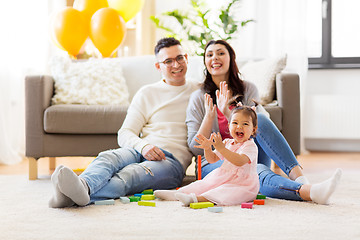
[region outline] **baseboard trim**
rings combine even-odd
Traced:
[[[360,139],[335,139],[315,138],[305,138],[304,140],[305,148],[306,150],[311,151],[325,151],[344,152],[360,152]]]

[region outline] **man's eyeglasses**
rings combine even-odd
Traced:
[[[186,63],[185,62],[186,56],[184,55],[179,55],[175,58],[169,58],[161,62],[158,63],[162,63],[164,64],[168,67],[170,67],[174,65],[175,61],[179,63],[180,64]]]

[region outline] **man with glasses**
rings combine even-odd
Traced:
[[[187,57],[179,41],[173,38],[165,38],[158,41],[155,50],[157,61],[154,66],[162,73],[164,78],[158,82],[144,86],[136,93],[128,109],[127,115],[121,128],[118,133],[118,139],[119,149],[105,151],[100,153],[97,157],[79,177],[69,168],[61,165],[57,167],[51,178],[56,192],[49,202],[49,206],[54,208],[67,207],[75,205],[84,206],[97,200],[112,199],[141,192],[146,189],[172,189],[181,185],[186,169],[190,164],[192,155],[187,146],[187,131],[185,121],[186,109],[190,95],[198,86],[194,83],[185,81],[187,66]]]

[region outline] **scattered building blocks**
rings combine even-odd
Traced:
[[[266,199],[266,196],[261,194],[258,194],[256,198],[257,199]]]
[[[265,204],[265,200],[263,199],[256,199],[252,202],[256,205],[264,205]]]
[[[241,208],[245,208],[252,209],[253,207],[253,203],[252,202],[250,203],[243,203],[241,204]]]
[[[138,201],[138,205],[141,206],[148,206],[155,207],[156,205],[156,203],[155,202],[145,201]]]
[[[140,197],[141,199],[142,195],[145,195],[141,193],[134,194],[135,197]]]
[[[142,195],[141,200],[155,200],[155,196],[153,195]]]
[[[120,201],[124,204],[130,203],[130,199],[127,197],[120,197]]]
[[[219,213],[219,212],[223,212],[223,208],[221,207],[208,207],[208,211],[210,212]]]
[[[212,207],[214,206],[214,203],[208,202],[201,202],[197,203],[190,203],[190,208],[197,209]]]
[[[95,201],[95,205],[114,205],[115,203],[114,199],[109,199],[107,200]]]
[[[149,195],[153,195],[153,189],[147,189],[143,191],[142,194]]]
[[[131,196],[129,198],[131,203],[132,202],[136,202],[140,201],[140,197],[136,196]]]

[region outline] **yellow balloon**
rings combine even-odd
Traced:
[[[75,57],[79,52],[86,39],[89,35],[89,30],[88,30],[84,15],[79,11],[71,7],[66,7],[55,15],[52,22],[52,29],[51,36],[55,38],[56,41],[55,46],[57,43],[71,55]]]
[[[111,8],[103,8],[95,12],[91,19],[90,28],[90,38],[94,44],[97,49],[99,50],[103,57],[110,57],[116,50],[120,45],[124,38],[126,34],[126,29],[125,22],[121,16],[119,15],[117,11]]]
[[[60,44],[57,40],[55,34],[54,27],[53,27],[55,19],[55,17],[57,13],[55,12],[51,14],[50,18],[49,31],[50,39],[53,44],[60,49],[64,51],[66,51]]]
[[[113,8],[118,11],[118,13],[122,16],[125,21],[126,22],[127,22],[131,19],[140,11],[144,4],[144,0],[108,0],[109,7]]]
[[[107,0],[75,0],[73,5],[73,9],[74,8],[84,13],[89,24],[92,16],[96,11],[102,8],[108,7],[109,6]]]

